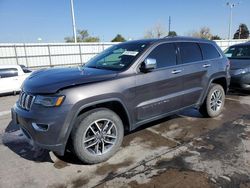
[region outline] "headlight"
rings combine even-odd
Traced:
[[[44,105],[42,106],[49,107],[57,107],[61,105],[65,98],[65,96],[43,96],[40,95],[36,96],[34,103],[37,104]]]
[[[246,69],[241,69],[241,74],[244,74],[249,72],[250,70],[250,68],[244,68]]]
[[[235,70],[233,75],[237,75],[244,74],[250,72],[250,68],[243,68],[245,69],[241,69]]]

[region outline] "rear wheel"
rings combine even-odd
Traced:
[[[85,113],[78,117],[77,121],[72,132],[72,140],[73,148],[74,152],[78,158],[82,161],[86,163],[91,164],[97,163],[105,161],[111,157],[118,150],[121,145],[123,139],[124,131],[123,124],[120,118],[117,114],[110,110],[105,108],[98,108]]]
[[[208,92],[207,96],[204,102],[200,108],[199,110],[202,115],[206,117],[215,117],[221,114],[222,110],[224,106],[225,98],[225,92],[222,86],[218,84],[211,84],[211,85]]]

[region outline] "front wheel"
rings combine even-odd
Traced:
[[[120,118],[117,114],[110,110],[105,108],[98,108],[100,109],[95,109],[85,113],[78,117],[76,123],[72,132],[72,138],[73,148],[74,152],[80,160],[86,163],[91,164],[99,163],[105,161],[115,154],[121,145],[123,139],[124,131],[123,124]]]
[[[215,117],[221,114],[222,110],[224,106],[225,100],[225,92],[222,86],[218,84],[211,84],[211,85],[208,92],[207,96],[204,102],[200,108],[199,110],[201,114],[205,116],[206,117]]]

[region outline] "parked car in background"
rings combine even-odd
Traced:
[[[30,75],[31,71],[24,66],[22,65],[0,65],[0,94],[8,93],[15,92],[13,93],[20,91],[21,86],[24,80]]]
[[[34,141],[36,145],[63,155],[67,146],[81,161],[88,163],[98,163],[109,159],[119,148],[123,139],[124,131],[131,131],[146,123],[168,116],[186,108],[195,107],[206,117],[217,117],[222,111],[228,86],[230,82],[229,67],[229,62],[215,42],[207,40],[182,37],[171,37],[167,38],[131,41],[112,46],[88,62],[85,66],[76,68],[55,68],[34,72],[23,84],[19,99],[12,109],[12,120],[20,126],[26,136]]]
[[[231,78],[231,82],[230,87],[232,88],[248,90],[250,91],[250,42],[246,42],[248,43],[244,43],[231,46],[229,48],[224,51],[225,55],[229,58],[231,66],[230,70]]]

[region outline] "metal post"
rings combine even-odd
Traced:
[[[26,46],[24,42],[23,48],[24,46],[24,50],[26,63],[27,68],[29,68],[28,60],[27,55]]]
[[[49,44],[47,45],[48,49],[48,53],[49,59],[50,67],[52,67],[51,55],[50,48]]]
[[[168,35],[170,35],[171,27],[171,16],[169,16],[169,29],[168,27],[169,30]]]
[[[229,27],[229,31],[228,38],[230,41],[231,37],[231,33],[232,21],[232,5],[230,5],[230,14]]]
[[[16,64],[19,65],[18,57],[17,54],[16,45],[14,45],[14,49],[16,60]]]
[[[238,2],[237,4],[235,3],[226,2],[228,3],[225,5],[229,6],[230,10],[229,25],[228,41],[229,40],[231,39],[232,23],[232,18],[233,14],[232,16],[232,10],[235,6],[239,4]]]
[[[82,66],[83,64],[82,57],[81,48],[81,44],[79,44],[79,48],[80,58],[80,62]]]
[[[75,18],[74,13],[74,9],[73,0],[70,0],[71,5],[71,9],[72,21],[73,30],[74,42],[77,43],[76,30]]]

